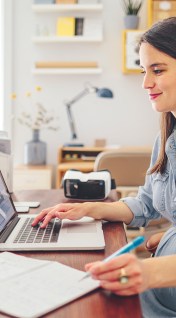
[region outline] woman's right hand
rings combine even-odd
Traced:
[[[45,228],[50,221],[54,218],[64,219],[75,220],[81,219],[82,217],[87,216],[91,217],[95,219],[102,219],[110,221],[122,221],[128,224],[132,221],[133,215],[130,209],[123,202],[120,201],[116,202],[95,202],[73,203],[62,203],[52,207],[42,210],[37,217],[33,220],[32,226],[36,225],[42,221],[41,228]]]
[[[82,217],[87,216],[92,217],[96,219],[102,219],[103,217],[103,211],[106,215],[106,210],[108,210],[106,207],[106,203],[102,202],[86,202],[84,203],[62,203],[48,208],[43,210],[37,215],[32,224],[32,226],[33,226],[37,225],[40,221],[41,223],[42,221],[41,228],[45,228],[50,221],[54,218],[64,219],[75,220],[81,219]]]

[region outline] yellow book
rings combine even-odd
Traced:
[[[75,18],[73,17],[59,17],[57,24],[57,36],[74,36],[75,34]]]

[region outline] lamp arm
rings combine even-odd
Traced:
[[[72,139],[74,139],[72,140],[77,139],[77,137],[75,125],[73,118],[72,112],[71,109],[71,105],[67,104],[66,105],[67,109],[67,113],[69,121],[69,123],[71,131]]]
[[[72,105],[83,97],[87,95],[88,93],[89,95],[89,90],[87,87],[82,91],[69,101],[66,102],[66,106],[68,104],[71,106]]]
[[[72,138],[73,140],[77,138],[76,130],[74,121],[73,116],[71,109],[71,106],[83,97],[90,93],[89,89],[86,87],[83,91],[78,94],[72,99],[69,101],[65,102],[66,107],[67,109],[67,113],[69,121],[69,123],[71,131]]]

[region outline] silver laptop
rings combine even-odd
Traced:
[[[85,216],[83,219],[76,221],[64,220],[61,222],[58,218],[49,223],[46,229],[41,229],[39,225],[32,227],[31,224],[36,215],[34,214],[22,215],[18,215],[15,209],[11,195],[8,190],[7,186],[0,170],[0,251],[31,251],[48,250],[46,251],[55,250],[95,250],[104,249],[105,245],[104,237],[102,227],[102,222]]]

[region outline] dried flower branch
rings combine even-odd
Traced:
[[[19,123],[32,129],[33,130],[49,129],[50,130],[56,131],[60,128],[57,124],[58,120],[58,117],[55,117],[52,113],[47,111],[47,110],[41,103],[37,102],[34,103],[32,100],[29,101],[30,109],[32,105],[33,110],[31,114],[25,111],[22,111],[21,115],[17,118]],[[26,92],[26,97],[31,100],[32,96],[31,92]],[[11,95],[12,100],[16,100],[17,98],[16,92]],[[34,89],[38,92],[39,92],[43,89],[39,86],[38,86]]]

